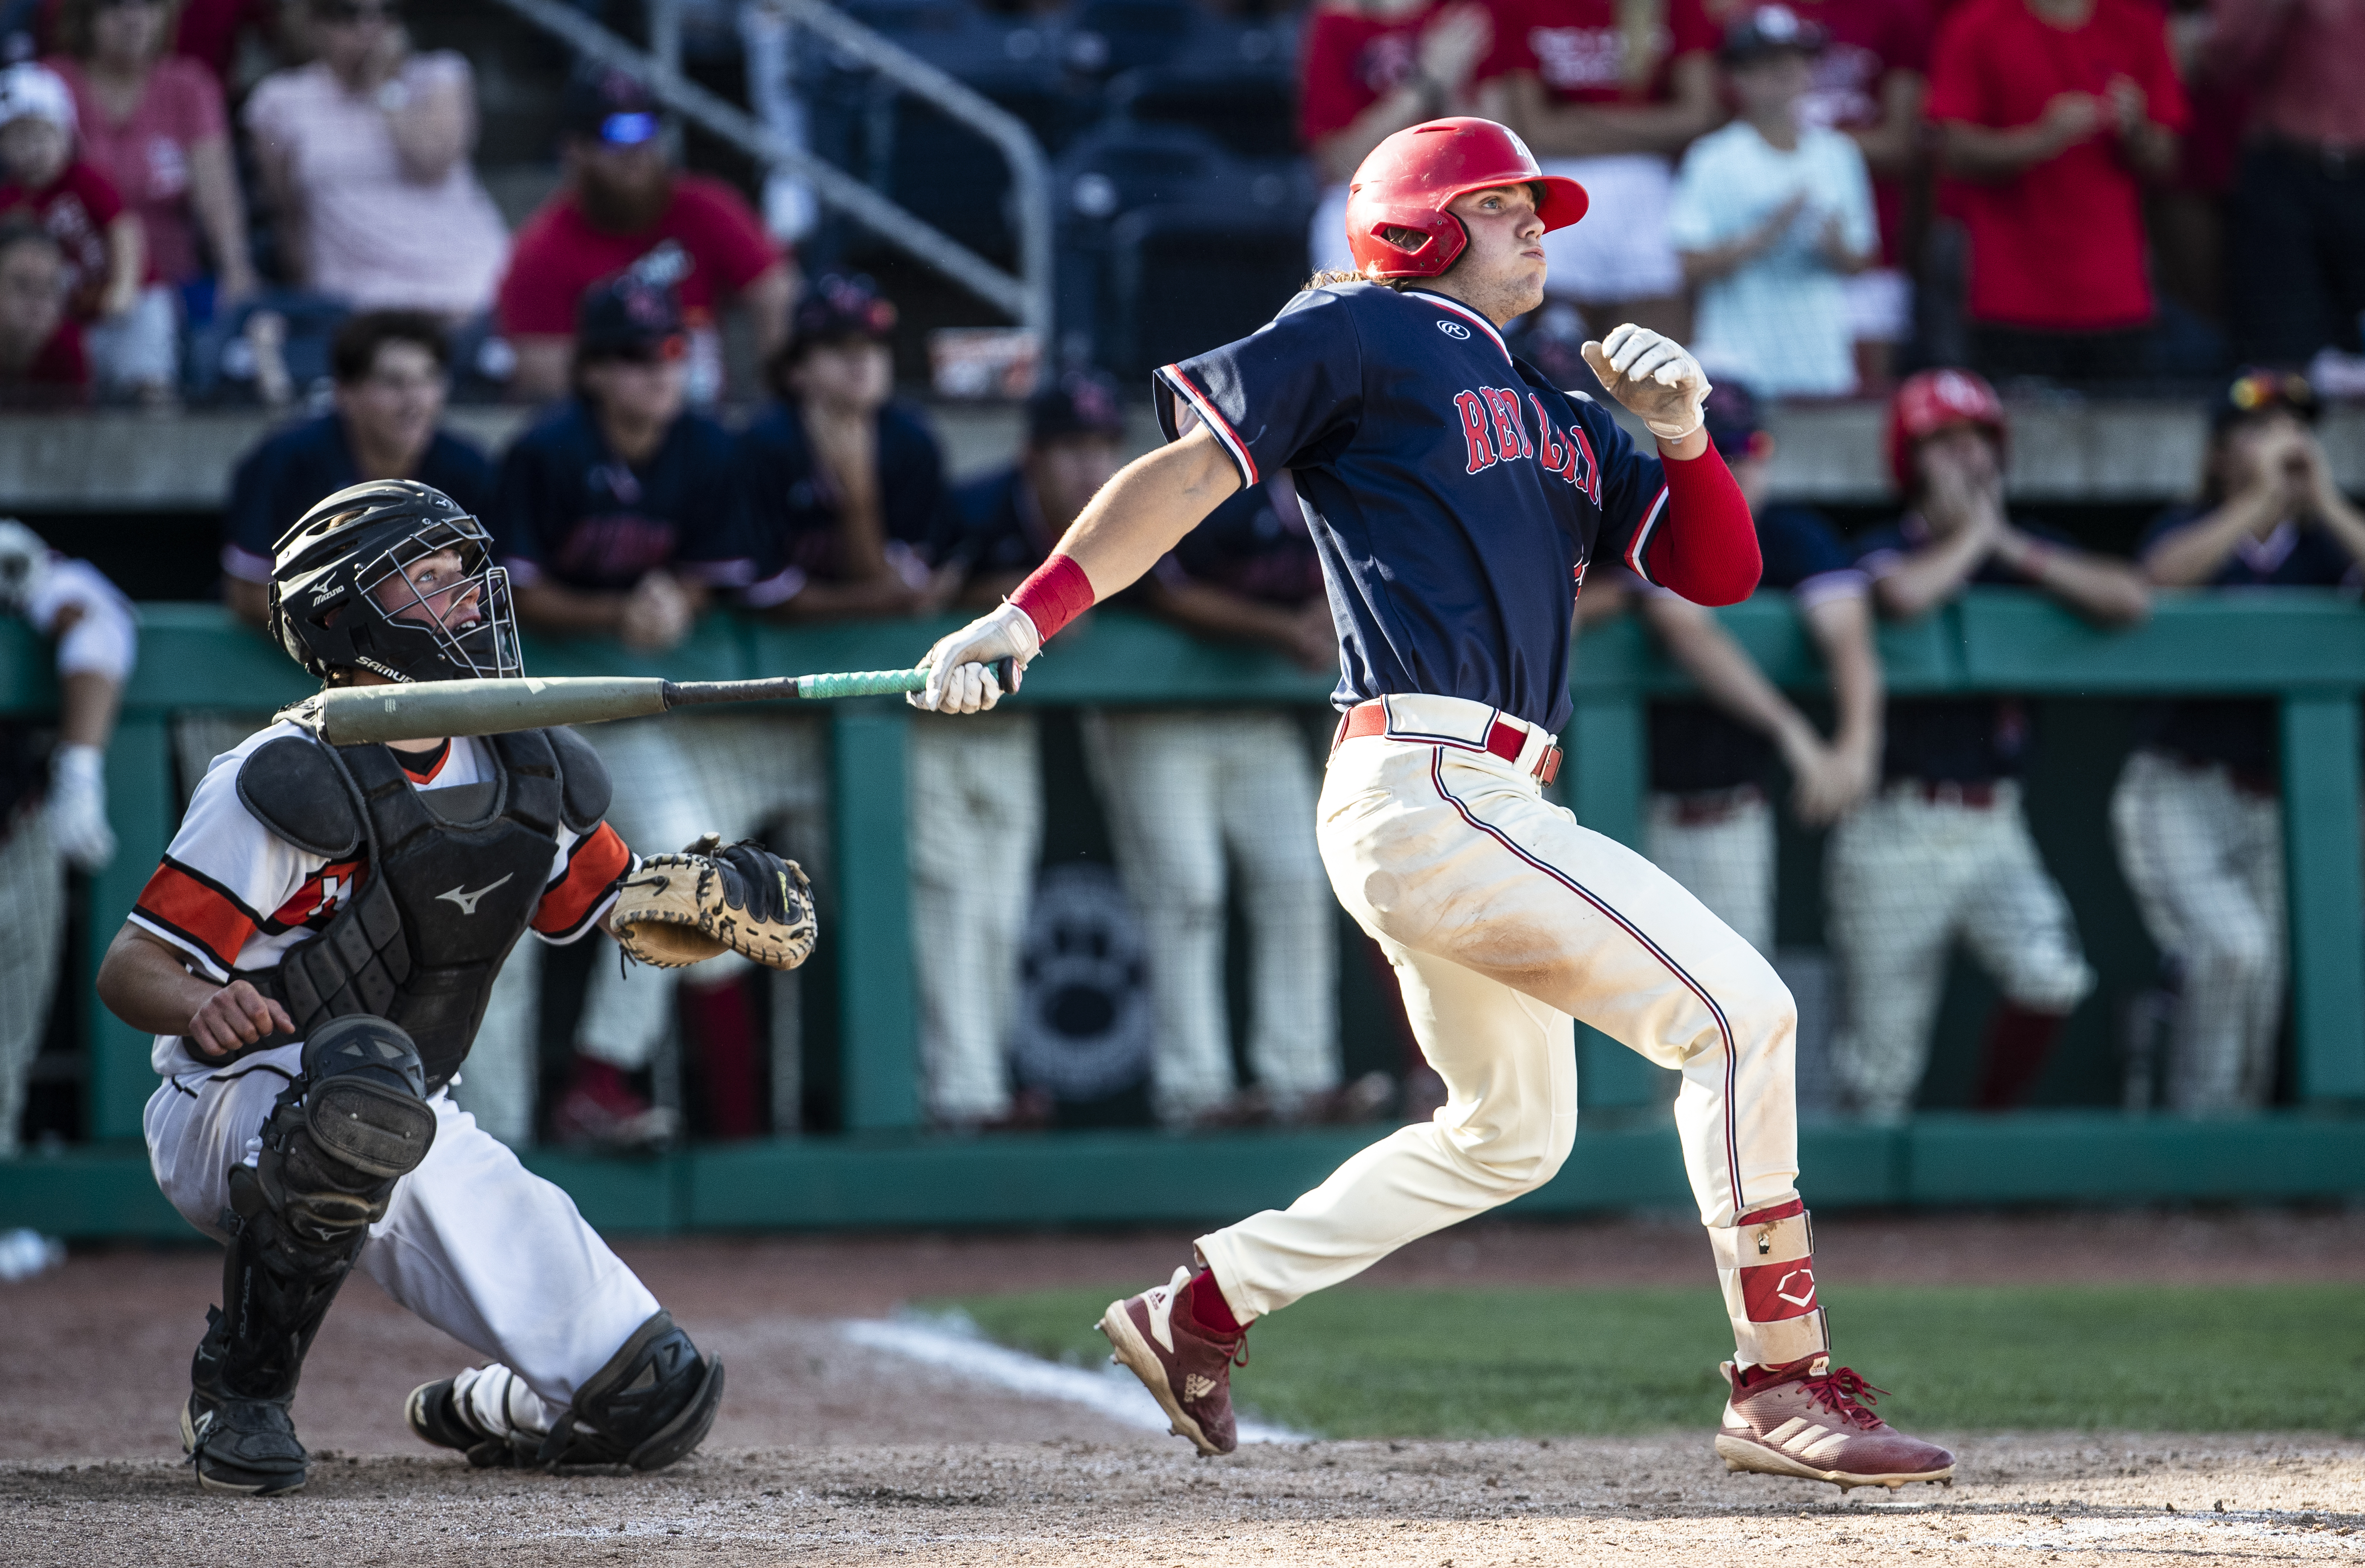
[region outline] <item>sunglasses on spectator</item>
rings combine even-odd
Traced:
[[[2235,381],[2227,391],[2227,402],[2235,409],[2245,414],[2277,406],[2313,410],[2316,400],[2315,391],[2306,377],[2294,374],[2259,371],[2247,374]]]
[[[354,25],[366,22],[393,22],[398,18],[398,8],[391,5],[360,5],[349,0],[317,0],[313,13],[322,22],[336,25]]]

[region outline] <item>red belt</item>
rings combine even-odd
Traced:
[[[1917,780],[1919,790],[1925,801],[1934,804],[1953,805],[1978,810],[1990,809],[1996,804],[1999,793],[1997,785],[1991,781],[1961,782],[1940,780]]]
[[[1384,701],[1374,700],[1359,704],[1346,712],[1334,737],[1333,749],[1349,739],[1386,735],[1388,717]],[[1497,719],[1489,734],[1484,749],[1499,758],[1516,763],[1526,747],[1529,732]],[[1562,762],[1562,748],[1555,745],[1545,747],[1531,771],[1541,783],[1549,785],[1555,779]]]

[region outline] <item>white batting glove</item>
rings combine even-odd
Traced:
[[[913,707],[941,712],[970,713],[991,710],[1004,693],[992,666],[1005,658],[1014,661],[1009,690],[1016,691],[1024,667],[1040,652],[1041,640],[1033,621],[1021,610],[1006,601],[958,632],[937,641],[922,663],[928,672],[925,689],[905,697]]]
[[[1703,402],[1712,388],[1700,364],[1684,347],[1662,334],[1627,322],[1612,330],[1604,340],[1584,343],[1582,353],[1606,390],[1664,442],[1677,442],[1703,427]]]
[[[53,844],[74,867],[84,871],[97,871],[112,859],[118,844],[106,816],[103,751],[87,745],[66,745],[54,751],[46,805],[46,821]]]

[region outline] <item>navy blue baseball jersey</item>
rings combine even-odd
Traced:
[[[1341,708],[1388,693],[1429,693],[1474,700],[1558,731],[1570,716],[1567,668],[1574,598],[1592,560],[1621,559],[1647,577],[1642,555],[1665,510],[1665,482],[1658,459],[1642,454],[1601,407],[1559,391],[1508,352],[1496,328],[1478,312],[1439,293],[1357,282],[1301,292],[1271,323],[1243,340],[1157,372],[1154,386],[1160,420],[1171,440],[1185,407],[1208,424],[1249,487],[1283,469],[1292,472],[1326,576],[1340,643],[1342,677],[1333,700]]]
[[[1649,721],[1650,787],[1653,791],[1687,794],[1726,790],[1762,780],[1775,756],[1771,739],[1704,700],[1652,703]],[[1761,589],[1788,589],[1802,608],[1836,598],[1863,596],[1867,582],[1849,549],[1821,513],[1796,505],[1775,505],[1754,514],[1762,561]],[[1665,593],[1671,590],[1645,588],[1644,592]]]
[[[1287,480],[1269,477],[1266,483],[1237,492],[1204,519],[1156,568],[1160,581],[1171,584],[1190,581],[1218,588],[1260,602],[1285,607],[1301,606],[1325,594],[1321,560],[1303,510]]]
[[[363,481],[342,417],[333,413],[290,426],[269,436],[238,465],[225,517],[221,566],[228,576],[256,584],[269,581],[274,543],[314,505],[328,495]],[[442,490],[470,513],[485,520],[495,491],[491,461],[474,445],[442,430],[435,431],[412,477]]]
[[[1887,707],[1883,779],[1916,779],[1932,782],[1977,783],[2016,778],[2023,766],[2028,739],[2026,706],[2016,697],[1892,699]],[[1894,524],[1872,531],[1857,540],[1859,566],[1875,581],[1900,564],[1906,555],[1931,541],[1932,532],[1919,514],[1909,513]],[[2034,587],[2035,581],[1991,554],[1968,581],[1980,586]],[[2074,548],[2074,542],[2057,532],[2015,519],[2012,526],[2034,537]]]
[[[818,463],[795,407],[777,402],[754,420],[739,438],[760,562],[757,579],[745,597],[749,603],[762,608],[790,600],[810,581],[839,579],[840,498],[833,481]],[[878,412],[876,443],[878,489],[890,565],[917,587],[959,530],[944,481],[941,452],[933,434],[915,413],[890,403]]]
[[[2198,763],[2225,765],[2248,786],[2267,793],[2279,790],[2280,748],[2275,705],[2270,700],[2255,699],[2177,700],[2155,704],[2146,713],[2139,733],[2146,741]],[[2207,584],[2214,588],[2338,588],[2357,591],[2365,572],[2324,530],[2285,519],[2263,539],[2246,538]],[[2187,504],[2169,509],[2155,520],[2139,543],[2138,555],[2145,555],[2169,536],[2194,524],[2217,509],[2214,504]]]
[[[571,398],[521,435],[504,456],[493,513],[487,518],[499,558],[521,585],[544,579],[586,590],[624,591],[658,567],[722,588],[743,587],[753,577],[753,555],[733,437],[718,424],[694,412],[678,416],[656,452],[642,464],[628,464],[611,453],[588,406]]]

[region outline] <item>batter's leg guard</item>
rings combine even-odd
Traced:
[[[1721,1282],[1736,1343],[1735,1363],[1743,1368],[1784,1366],[1829,1353],[1828,1325],[1815,1286],[1810,1219],[1801,1200],[1794,1199],[1744,1215],[1734,1226],[1709,1228]]]
[[[723,1392],[723,1373],[719,1357],[701,1356],[689,1337],[661,1310],[644,1322],[606,1364],[579,1388],[571,1405],[539,1445],[531,1462],[553,1472],[565,1465],[622,1465],[639,1471],[657,1470],[678,1461],[698,1447],[713,1423]]]
[[[182,1412],[182,1439],[202,1485],[209,1489],[267,1496],[303,1485],[308,1461],[288,1415],[306,1353],[374,1223],[384,1216],[397,1182],[422,1160],[434,1137],[434,1114],[425,1102],[424,1072],[414,1045],[400,1028],[382,1019],[356,1014],[324,1025],[305,1045],[302,1077],[280,1097],[264,1126],[258,1163],[231,1172],[223,1307],[210,1314],[208,1331],[193,1361],[191,1394]]]

